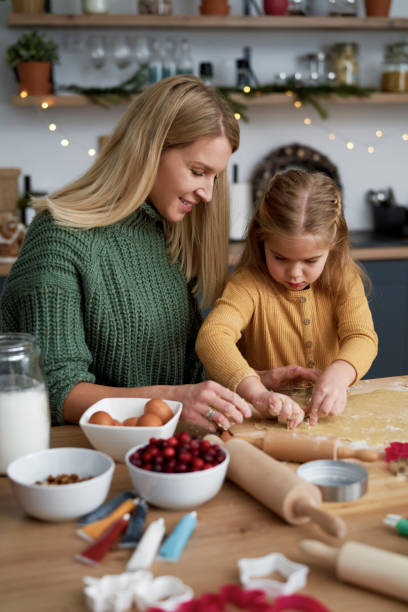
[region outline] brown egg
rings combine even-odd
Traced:
[[[120,420],[114,419],[112,419],[112,421],[111,425],[114,426],[122,426],[123,424]]]
[[[155,414],[151,413],[147,413],[143,415],[138,419],[138,426],[145,427],[159,427],[163,425],[163,423],[159,416]]]
[[[163,424],[164,424],[168,421],[173,417],[173,413],[171,409],[165,401],[158,399],[152,399],[146,403],[144,410],[144,414],[151,413],[157,415],[161,419]]]
[[[113,420],[111,416],[107,413],[104,411],[97,411],[90,417],[88,422],[91,424],[104,425],[112,425]]]
[[[138,417],[132,417],[125,419],[122,424],[122,425],[127,426],[136,426],[138,423]]]

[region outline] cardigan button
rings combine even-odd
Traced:
[[[307,364],[309,368],[311,368],[315,366],[315,362],[311,360],[310,359]]]
[[[308,318],[304,319],[303,323],[306,325],[309,325],[311,323],[310,319],[306,319]]]
[[[300,299],[300,301],[301,303],[305,303],[307,300],[307,298],[302,296]]]
[[[307,341],[305,344],[306,348],[311,348],[313,345],[312,341]]]

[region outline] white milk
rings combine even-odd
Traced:
[[[7,390],[8,376],[0,376],[0,473],[6,473],[7,466],[15,459],[28,453],[49,448],[50,436],[50,420],[47,393],[44,385],[25,377],[21,377],[21,390]]]

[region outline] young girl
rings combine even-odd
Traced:
[[[299,370],[304,377],[315,381],[314,393],[309,407],[310,423],[315,424],[321,415],[340,415],[346,405],[346,390],[367,372],[377,354],[377,338],[362,282],[363,272],[352,259],[340,194],[335,182],[323,173],[309,174],[300,170],[289,170],[273,178],[250,223],[244,252],[238,265],[220,298],[204,322],[197,339],[196,350],[209,376],[238,393],[260,411],[289,420],[290,427],[298,425],[304,418],[303,410],[286,396],[273,392],[273,369],[295,363],[310,370]]]

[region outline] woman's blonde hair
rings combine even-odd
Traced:
[[[234,152],[239,146],[239,127],[227,101],[212,88],[205,86],[200,79],[189,75],[181,75],[164,79],[148,88],[132,102],[98,157],[87,172],[71,184],[51,194],[48,198],[36,201],[35,206],[38,212],[49,210],[56,222],[66,226],[82,229],[111,225],[129,216],[145,201],[153,186],[162,153],[168,148],[189,146],[202,137],[215,137],[224,135],[229,141]],[[203,306],[211,305],[221,292],[225,281],[228,259],[228,236],[229,214],[227,177],[224,169],[215,181],[211,203],[195,207],[180,223],[165,223],[166,234],[170,257],[173,263],[178,261],[188,282],[194,279],[194,292],[202,296]]]
[[[238,266],[252,266],[268,276],[264,250],[264,243],[275,236],[293,237],[305,234],[313,234],[321,244],[329,248],[330,252],[322,273],[316,283],[325,291],[336,296],[345,296],[356,275],[360,275],[368,288],[368,278],[364,271],[353,261],[349,244],[349,236],[343,208],[340,190],[334,181],[324,173],[310,173],[300,170],[292,169],[274,176],[258,206],[249,225],[246,245]]]

